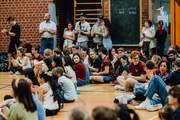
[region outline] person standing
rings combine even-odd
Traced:
[[[141,49],[145,49],[147,50],[149,54],[149,58],[151,59],[151,58],[154,54],[154,48],[156,47],[154,38],[155,34],[155,30],[152,26],[152,22],[150,20],[146,20],[144,23],[144,28],[143,26],[142,32],[140,38],[143,40],[138,44],[143,48]]]
[[[167,32],[164,28],[163,30],[163,22],[161,19],[158,23],[159,30],[156,31],[155,40],[157,41],[156,46],[157,50],[156,48],[157,52],[157,56],[158,54],[161,58],[163,56],[164,50],[164,42],[166,42],[167,38]]]
[[[75,34],[78,34],[78,36],[77,40],[76,45],[78,45],[79,49],[79,52],[83,46],[88,46],[88,35],[90,35],[90,28],[91,30],[90,25],[86,20],[86,13],[81,13],[80,16],[80,21],[77,22],[75,28]]]
[[[57,31],[57,29],[56,24],[52,21],[50,19],[50,14],[48,13],[46,13],[44,17],[45,21],[40,24],[39,30],[39,34],[42,35],[41,42],[41,54],[43,55],[45,49],[49,48],[49,49],[53,50],[54,42],[54,35],[56,35]]]
[[[69,22],[67,28],[64,29],[64,31],[63,36],[65,40],[63,45],[63,49],[68,49],[71,55],[72,47],[74,45],[73,42],[75,39],[75,33],[73,29],[73,26],[71,22]]]
[[[12,16],[7,19],[7,20],[11,27],[11,31],[10,32],[5,29],[1,30],[1,32],[2,34],[10,36],[11,41],[9,46],[8,53],[8,69],[10,68],[11,64],[11,59],[12,53],[16,59],[17,56],[16,55],[17,48],[19,47],[20,33],[20,28],[19,23],[18,25]]]
[[[109,51],[109,49],[112,48],[112,42],[111,37],[113,33],[113,30],[112,25],[109,20],[110,19],[104,19],[104,22],[105,30],[102,26],[98,27],[102,30],[100,31],[104,33],[102,33],[103,40],[103,44],[104,46],[107,50],[108,53]],[[106,54],[109,55],[109,53]]]
[[[102,43],[102,32],[100,28],[98,27],[103,26],[101,27],[105,28],[103,22],[103,16],[102,15],[98,15],[97,22],[97,23],[93,25],[91,32],[91,36],[93,36],[93,42],[90,47],[91,49],[96,48],[96,47],[98,43]]]

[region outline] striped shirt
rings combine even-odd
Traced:
[[[105,69],[105,67],[109,67],[109,73],[107,75],[110,77],[115,78],[115,72],[111,63],[111,62],[107,56],[102,60],[101,68],[101,72],[103,72]]]

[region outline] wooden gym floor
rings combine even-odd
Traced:
[[[50,117],[46,117],[47,119],[48,120],[60,120],[58,119],[64,120],[68,120],[68,111],[76,107],[81,107],[85,108],[90,114],[95,107],[100,106],[104,106],[108,107],[113,108],[116,104],[113,103],[115,97],[123,94],[123,91],[121,91],[115,90],[113,85],[109,84],[89,84],[89,85],[78,87],[77,91],[80,91],[81,93],[78,97],[76,101],[73,103],[68,103],[64,104],[64,108],[59,111],[58,115]],[[8,94],[10,95],[11,93],[11,78],[14,77],[18,78],[23,76],[18,76],[10,75],[10,73],[8,72],[0,72],[0,102],[4,102],[3,101],[4,96]],[[140,119],[141,120],[159,120],[158,117],[158,112],[149,112],[145,110],[136,110],[136,113],[139,115]],[[135,107],[132,105],[128,105],[129,108],[133,109]],[[131,94],[133,93],[129,93],[127,94]]]

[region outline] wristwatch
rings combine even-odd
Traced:
[[[50,31],[49,32],[50,34]]]

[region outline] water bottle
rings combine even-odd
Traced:
[[[123,104],[127,104],[127,96],[126,91],[124,91],[123,98]]]

